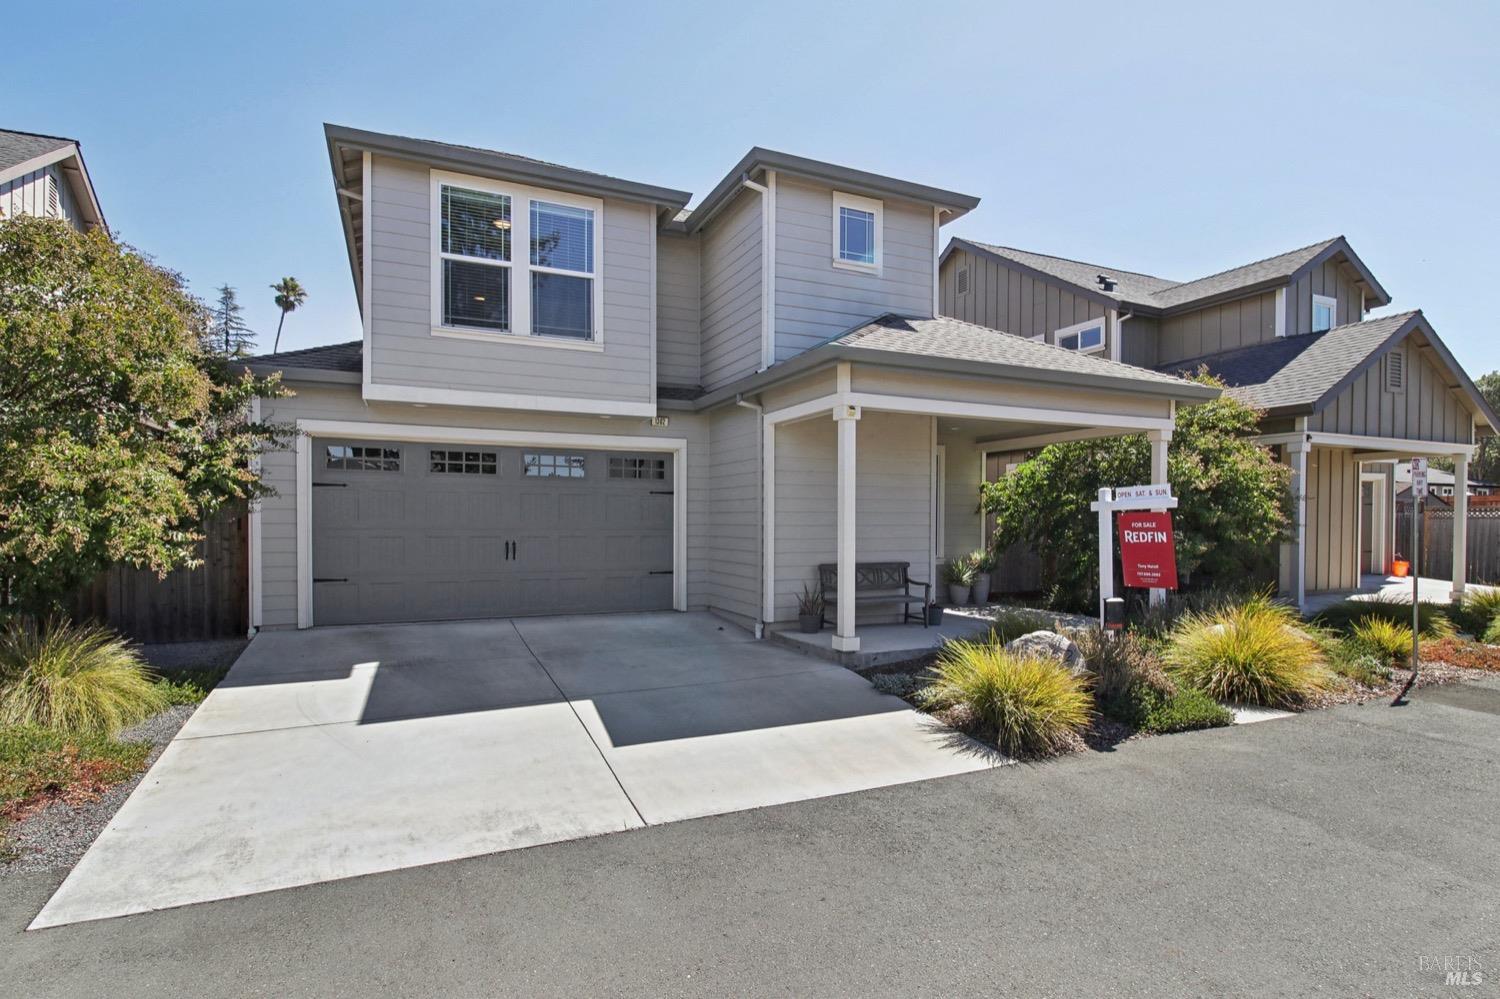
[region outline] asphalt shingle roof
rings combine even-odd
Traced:
[[[1004,365],[1041,371],[1103,376],[1149,384],[1181,386],[1184,380],[1174,374],[1158,372],[1016,336],[952,318],[914,319],[887,314],[832,339],[828,343],[836,346]]]
[[[0,130],[0,169],[6,169],[48,153],[73,145],[75,141],[67,138],[7,130]]]
[[[1123,302],[1164,309],[1254,286],[1262,282],[1288,277],[1339,239],[1335,237],[1314,244],[1186,282],[1177,282],[1133,271],[967,240],[982,249],[1061,280]],[[1102,274],[1114,279],[1117,285],[1110,291],[1103,290],[1096,279]]]
[[[362,340],[313,347],[256,356],[247,359],[247,363],[267,367],[285,367],[362,373]]]
[[[1412,311],[1337,327],[1322,333],[1288,337],[1162,366],[1162,371],[1189,374],[1203,367],[1226,383],[1227,394],[1261,410],[1313,405],[1364,362],[1418,312]]]

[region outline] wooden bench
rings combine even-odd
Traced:
[[[881,603],[903,603],[903,624],[912,618],[912,604],[917,605],[919,616],[924,628],[928,626],[927,608],[930,603],[930,584],[909,579],[909,562],[860,562],[855,564],[855,601],[857,605]],[[820,591],[825,607],[824,623],[837,623],[828,621],[826,610],[837,605],[838,565],[831,564],[818,564]],[[912,587],[920,586],[923,592],[920,596],[913,593]]]

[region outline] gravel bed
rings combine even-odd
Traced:
[[[175,671],[220,668],[226,668],[233,664],[249,643],[247,637],[215,640],[141,645],[140,651],[144,659],[159,672],[170,673]]]
[[[7,862],[0,862],[0,875],[72,868],[103,829],[195,709],[196,705],[178,705],[120,732],[120,741],[149,742],[154,746],[141,773],[113,786],[97,799],[77,804],[53,802],[30,816],[9,826],[6,831],[5,852],[18,854]]]

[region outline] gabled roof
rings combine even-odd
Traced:
[[[264,375],[279,372],[301,380],[322,381],[358,382],[362,374],[363,357],[361,340],[346,342],[247,357],[244,362],[251,370]]]
[[[77,140],[59,136],[0,129],[0,185],[25,175],[59,163],[64,178],[69,184],[86,226],[106,226],[105,222]]]
[[[1338,236],[1198,279],[1179,282],[1132,271],[957,238],[951,240],[944,258],[957,246],[1074,286],[1084,295],[1107,304],[1117,303],[1144,310],[1163,313],[1181,310],[1290,283],[1324,261],[1340,254],[1359,274],[1367,289],[1367,300],[1370,308],[1389,304],[1389,296],[1355,254],[1344,237]],[[1098,279],[1101,275],[1114,281],[1114,287],[1106,291]]]
[[[1500,419],[1418,310],[1340,326],[1322,333],[1287,337],[1162,366],[1159,370],[1186,375],[1203,368],[1226,383],[1228,394],[1272,415],[1298,415],[1315,413],[1330,403],[1393,346],[1415,333],[1431,348],[1435,360],[1448,374],[1452,387],[1463,392],[1472,410],[1493,429],[1500,429]]]

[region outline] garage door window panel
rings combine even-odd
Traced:
[[[546,452],[526,452],[524,458],[525,476],[530,477],[553,478],[584,478],[586,474],[586,460],[584,455]]]
[[[401,456],[399,448],[379,447],[352,445],[329,445],[326,449],[326,467],[330,469],[364,471],[382,471],[399,472],[401,468],[400,462]]]
[[[491,451],[432,449],[430,453],[430,471],[437,474],[498,475],[497,452]]]

